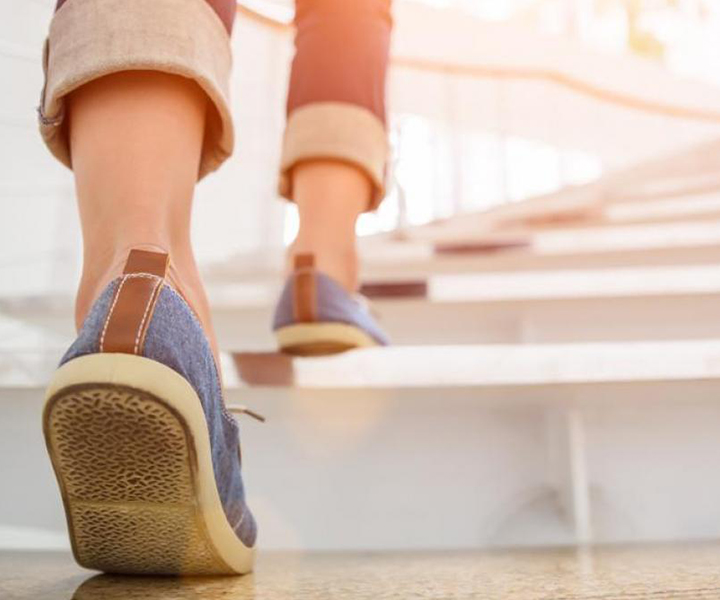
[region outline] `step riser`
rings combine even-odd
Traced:
[[[393,343],[403,345],[576,342],[599,341],[710,339],[720,338],[720,297],[713,295],[691,296],[660,297],[576,299],[553,301],[534,301],[438,304],[419,302],[377,302],[377,312]],[[275,341],[269,330],[271,311],[267,309],[219,310],[213,312],[220,345],[224,348],[260,349],[274,347]]]
[[[249,404],[267,415],[267,425],[242,422],[247,484],[251,502],[261,525],[261,546],[267,548],[357,549],[374,548],[439,548],[563,544],[589,539],[602,542],[683,539],[720,536],[720,438],[719,384],[715,382],[658,383],[432,391],[370,392],[231,390],[229,401]],[[4,417],[0,425],[0,471],[13,483],[0,498],[0,525],[63,530],[64,518],[40,432],[40,390],[1,390]],[[574,421],[573,431],[564,427]]]
[[[720,297],[710,294],[694,295],[546,300],[470,303],[432,303],[417,301],[379,301],[374,304],[383,325],[394,344],[408,345],[461,344],[492,344],[658,340],[699,340],[720,338]],[[272,308],[216,309],[212,315],[221,349],[265,350],[275,348],[276,341],[270,330]],[[72,320],[66,315],[34,317],[23,314],[21,317],[52,331],[59,356],[74,335]]]

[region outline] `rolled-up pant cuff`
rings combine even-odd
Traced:
[[[318,102],[299,107],[290,113],[285,131],[282,152],[279,194],[292,201],[292,168],[298,164],[307,161],[321,159],[335,160],[354,165],[366,174],[373,184],[373,198],[368,210],[375,210],[385,194],[385,168],[388,152],[387,138],[385,128],[381,120],[369,110],[353,104],[341,102]]]
[[[67,0],[54,16],[45,48],[44,62],[46,79],[40,106],[40,129],[44,140],[52,153],[68,167],[73,167],[67,131],[64,126],[65,96],[79,87],[95,79],[117,72],[135,70],[153,70],[181,76],[194,80],[209,96],[213,109],[209,111],[198,178],[216,169],[233,151],[234,135],[228,98],[230,70],[232,61],[228,33],[219,17],[205,0]]]

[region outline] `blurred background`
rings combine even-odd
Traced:
[[[269,317],[282,282],[283,254],[298,225],[293,206],[279,201],[276,191],[287,77],[292,55],[292,1],[242,0],[235,27],[233,97],[238,143],[234,158],[197,188],[193,236],[226,359],[227,392],[271,416],[265,428],[250,422],[243,430],[251,502],[262,525],[261,545],[274,548],[446,548],[720,537],[720,406],[720,56],[720,3],[709,0],[397,0],[388,94],[392,159],[388,199],[359,223],[363,289],[397,346],[382,357],[296,360],[290,380],[257,380],[242,369],[247,352],[272,350]],[[72,301],[82,264],[71,173],[50,158],[37,132],[35,111],[42,82],[40,51],[55,0],[0,0],[0,324],[0,471],[8,485],[0,496],[0,547],[65,547],[63,518],[39,430],[42,385],[73,336]],[[362,375],[343,382],[337,373],[358,372]]]

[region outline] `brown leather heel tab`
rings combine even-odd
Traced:
[[[317,320],[317,308],[315,267],[315,258],[313,254],[299,254],[294,257],[294,265],[293,306],[294,318],[296,322],[303,323],[313,322]]]
[[[315,259],[314,255],[309,253],[299,254],[295,255],[294,260],[294,269],[296,270],[308,268],[309,269],[313,269],[315,266]]]
[[[165,279],[169,265],[169,255],[165,253],[133,249],[130,252],[124,268],[124,274],[137,274],[142,273],[154,275]]]
[[[141,250],[131,250],[125,265],[122,277],[119,282],[100,337],[99,346],[100,352],[141,354],[148,326],[151,320],[160,291],[169,266],[169,256],[164,253]]]

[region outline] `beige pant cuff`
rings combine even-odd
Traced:
[[[293,167],[301,162],[318,159],[337,160],[355,165],[368,175],[374,186],[373,200],[367,210],[374,210],[385,195],[385,168],[388,152],[387,136],[383,123],[371,111],[353,104],[336,102],[322,102],[303,106],[293,111],[289,117],[284,135],[279,190],[283,197],[292,200],[291,172]]]
[[[232,152],[234,140],[233,128],[228,99],[230,70],[232,61],[228,34],[220,19],[205,0],[70,0],[59,9],[53,19],[45,49],[46,80],[40,107],[40,129],[44,140],[52,153],[68,167],[72,166],[67,130],[63,125],[65,110],[65,96],[82,85],[105,75],[130,70],[153,70],[178,75],[194,80],[207,94],[215,108],[209,114],[198,178],[216,169]]]

